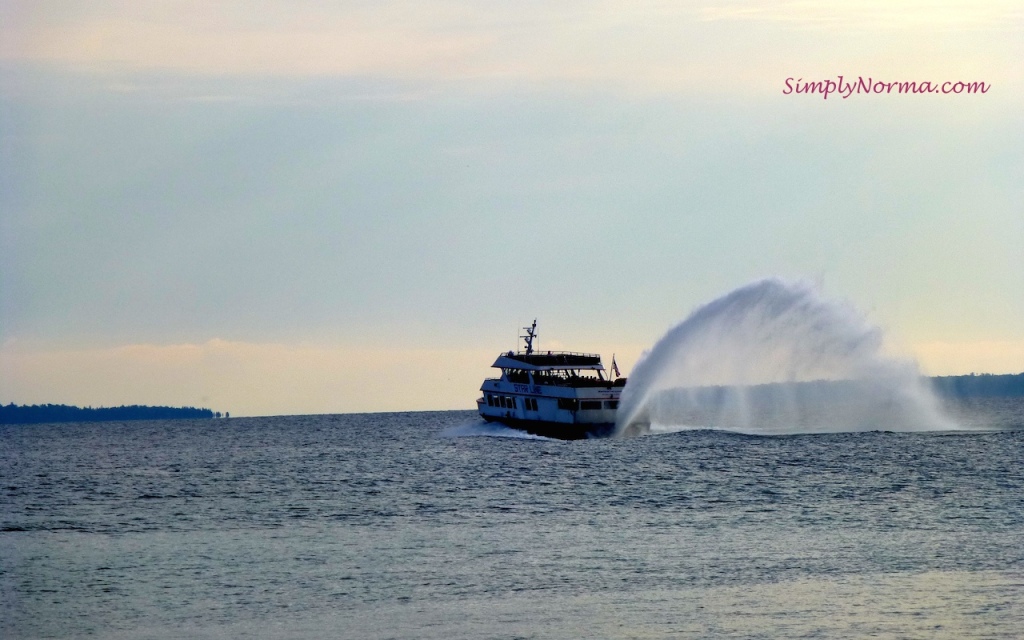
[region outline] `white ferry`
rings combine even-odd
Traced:
[[[480,414],[485,420],[497,422],[538,435],[563,439],[577,439],[606,436],[613,433],[620,396],[627,379],[620,376],[613,356],[612,371],[606,375],[600,355],[570,352],[536,352],[533,346],[537,323],[535,319],[532,326],[524,328],[525,351],[502,353],[491,366],[501,370],[501,377],[485,379],[481,387],[482,395],[477,401]]]

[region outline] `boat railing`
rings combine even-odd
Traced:
[[[614,381],[593,377],[582,377],[568,378],[553,376],[540,376],[534,375],[534,384],[542,386],[552,386],[557,387],[580,388],[601,387],[608,388],[624,386],[626,378],[620,378]],[[522,384],[528,384],[528,379],[516,379],[508,378],[509,382],[518,382]],[[484,382],[502,382],[504,379],[500,378],[485,378]]]
[[[530,354],[521,351],[519,352],[510,352],[505,355],[514,359],[526,362],[539,363],[547,363],[554,364],[572,362],[590,361],[591,363],[600,362],[601,356],[598,354],[578,352],[560,351],[534,352]]]

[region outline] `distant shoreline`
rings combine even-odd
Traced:
[[[229,418],[230,413],[215,412],[208,408],[147,406],[134,405],[104,408],[81,407],[55,404],[37,405],[16,405],[12,403],[7,405],[0,404],[0,424],[21,424],[79,422],[108,422],[113,421]],[[1006,397],[1024,397],[1024,373],[1014,374],[982,374],[922,377],[938,396],[948,398]]]
[[[1018,374],[974,374],[955,376],[940,376],[928,378],[935,393],[943,397],[1009,397],[1024,396],[1024,373]]]
[[[57,404],[33,405],[16,405],[12,403],[7,405],[0,405],[0,424],[21,424],[79,422],[96,422],[183,419],[207,419],[220,418],[222,414],[207,408],[183,407],[145,406],[137,405],[113,407],[87,408]]]

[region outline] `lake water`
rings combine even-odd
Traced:
[[[538,439],[479,422],[470,411],[0,427],[0,636],[7,638],[608,638],[735,637],[1021,638],[1024,626],[1024,399],[975,400],[952,408],[959,421],[975,431],[952,433],[857,433],[764,437],[695,430],[627,439],[566,442]]]

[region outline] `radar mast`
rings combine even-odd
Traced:
[[[526,335],[519,336],[525,340],[526,348],[525,355],[531,355],[533,352],[533,341],[537,334],[536,332],[537,321],[535,317],[532,326],[523,328],[526,333]]]

